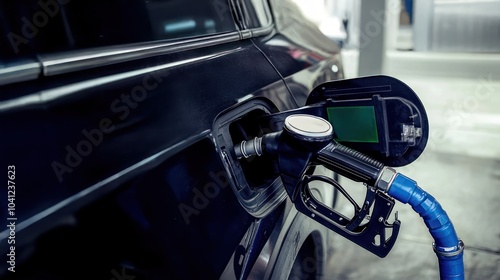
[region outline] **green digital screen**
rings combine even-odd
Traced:
[[[327,107],[327,113],[329,120],[333,127],[336,136],[336,140],[340,142],[356,142],[375,143],[379,143],[378,131],[375,112],[375,108],[372,106],[347,106],[343,107]]]

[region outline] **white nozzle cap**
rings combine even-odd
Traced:
[[[302,137],[321,141],[332,137],[333,132],[333,128],[331,124],[326,120],[320,117],[304,114],[298,114],[294,115],[291,115],[286,118],[284,123],[285,129],[289,132],[294,136]]]

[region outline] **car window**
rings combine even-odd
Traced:
[[[0,51],[6,56],[10,57],[25,53],[45,53],[86,48],[160,40],[186,38],[203,35],[235,31],[236,27],[229,8],[228,0],[18,0],[14,1],[0,1],[0,21],[2,36],[0,40]]]

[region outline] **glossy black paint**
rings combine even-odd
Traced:
[[[43,199],[50,205],[136,163],[141,159],[148,157],[209,129],[217,113],[234,104],[237,99],[279,79],[271,67],[266,65],[262,56],[250,44],[238,43],[227,46],[225,50],[214,50],[210,53],[196,52],[200,56],[208,55],[209,59],[193,63],[186,61],[195,56],[188,54],[183,54],[159,58],[154,61],[146,61],[144,67],[162,66],[173,61],[185,63],[179,67],[156,71],[151,70],[135,77],[99,84],[102,74],[97,70],[86,77],[85,73],[78,73],[78,81],[73,77],[63,77],[71,83],[63,84],[57,79],[45,79],[46,91],[54,90],[48,86],[56,83],[56,90],[69,92],[68,94],[52,101],[29,105],[4,111],[1,124],[4,130],[16,132],[15,142],[4,139],[5,159],[20,161],[19,174],[28,173],[24,166],[35,165],[41,168],[29,171],[31,176],[20,177],[20,184],[31,185],[42,182],[45,187],[33,190],[19,189],[25,198],[19,202],[31,207],[20,205],[18,214],[20,219],[26,219],[34,212],[41,195],[48,192],[55,194],[50,202],[48,197]],[[97,84],[75,92],[70,93],[71,87],[90,81]],[[89,138],[96,139],[87,157],[84,143],[93,142]],[[114,72],[103,74],[107,76],[121,75],[122,67],[118,66]],[[235,83],[225,83],[226,79],[239,81]],[[241,79],[241,77],[252,77],[251,73],[259,77]],[[152,85],[148,91],[144,81]],[[260,65],[257,71],[253,70],[255,64]],[[142,98],[133,100],[135,93]],[[197,83],[184,83],[192,79]],[[34,116],[38,121],[33,123]]]
[[[219,277],[249,226],[256,220],[244,211],[225,182],[222,166],[210,135],[214,118],[222,111],[238,104],[249,94],[269,99],[281,111],[299,106],[313,85],[293,80],[294,73],[307,72],[307,78],[322,82],[328,76],[331,60],[278,34],[265,38],[246,40],[173,53],[54,76],[43,76],[36,80],[0,86],[0,131],[9,136],[0,138],[1,166],[15,165],[17,170],[16,189],[17,243],[19,276],[26,279],[109,279],[124,269],[140,279],[215,279]],[[319,60],[313,62],[293,54],[293,50],[302,50]],[[268,235],[263,234],[261,239],[255,241],[255,248],[262,248]],[[6,208],[2,200],[2,220],[6,219]],[[291,90],[295,85],[301,89],[299,94]],[[271,220],[264,228],[271,228],[275,220]],[[280,47],[273,46],[274,40],[280,40]]]
[[[104,75],[97,70],[64,79],[68,84],[62,83],[60,79],[44,79],[45,90],[50,91],[52,85],[69,92],[65,87],[94,80],[89,87],[66,95],[49,102],[22,106],[3,111],[2,118],[2,131],[15,131],[16,138],[3,139],[4,162],[16,165],[18,177],[17,185],[31,187],[17,188],[17,213],[19,220],[24,221],[36,214],[62,201],[139,162],[164,150],[171,154],[188,148],[196,150],[188,140],[199,135],[205,135],[217,113],[234,104],[238,98],[279,80],[279,76],[251,44],[243,42],[207,50],[197,51],[196,55],[189,53],[177,54],[146,61],[143,67],[153,67],[174,61],[185,64],[159,72],[150,72],[114,82],[98,84],[100,76],[122,75],[123,67],[108,70]],[[196,186],[192,179],[208,178],[208,173],[198,168],[210,166],[215,173],[223,170],[214,153],[185,159],[181,164],[190,169],[190,174],[177,179],[177,184],[169,185],[160,181],[153,183],[141,172],[140,176],[148,180],[136,185],[153,185],[157,188],[171,189],[177,199],[162,202],[175,206],[164,213],[156,211],[159,219],[164,219],[165,213],[180,213],[177,207]],[[219,205],[214,211],[239,210],[230,191],[225,190],[231,203],[211,203],[206,211],[201,212],[227,221],[243,221],[240,216],[232,217],[210,214],[212,208]],[[70,214],[103,194],[91,193],[65,206],[52,216]],[[146,88],[144,78],[152,85],[156,82],[157,86],[146,92],[146,98],[126,101],[121,94],[133,96],[135,86]],[[202,226],[217,224],[212,218],[193,221],[188,227],[183,220],[176,229],[181,232]],[[174,251],[184,250],[189,247],[189,238],[183,242],[174,235],[164,238],[175,245]],[[36,236],[37,228],[44,227],[47,220],[38,220],[27,228],[26,239]],[[200,262],[190,261],[196,264],[229,259],[230,254],[222,259],[197,253]],[[208,56],[192,64],[187,61],[193,57],[199,57]],[[150,194],[141,201],[149,202],[157,196]],[[204,271],[206,276],[220,274],[221,266],[211,274]],[[214,241],[201,238],[207,246],[213,246]],[[199,163],[211,157],[213,162],[207,165]],[[207,143],[204,149],[214,152],[215,148]],[[202,252],[214,250],[201,246],[198,250]],[[234,237],[239,240],[243,233],[241,232]],[[91,150],[87,152],[88,143],[92,143]],[[125,175],[120,181],[132,179]],[[226,80],[239,81],[227,84]],[[185,83],[186,79],[197,83]],[[161,221],[155,221],[160,225],[165,226]],[[56,217],[49,217],[55,223]],[[245,223],[239,229],[246,229]],[[225,247],[216,246],[220,251]],[[24,235],[20,230],[19,237]]]
[[[253,219],[240,207],[217,160],[211,141],[208,137],[204,137],[149,171],[145,172],[123,184],[118,191],[112,193],[110,197],[98,200],[74,213],[74,218],[79,222],[58,228],[40,237],[37,243],[37,252],[31,261],[20,267],[16,277],[33,277],[31,273],[35,273],[37,279],[44,279],[42,275],[50,275],[47,279],[70,279],[109,279],[113,269],[120,271],[123,266],[129,275],[137,276],[141,279],[213,279],[220,275],[240,239]],[[61,239],[56,242],[50,241],[57,237]],[[57,259],[57,265],[52,264]]]

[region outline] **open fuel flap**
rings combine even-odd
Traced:
[[[288,195],[299,211],[362,247],[381,257],[386,256],[393,246],[399,231],[400,223],[397,217],[393,223],[388,222],[395,201],[384,189],[392,183],[386,180],[396,173],[391,167],[403,166],[412,162],[424,151],[428,137],[428,119],[423,105],[412,89],[397,79],[386,76],[373,76],[325,83],[316,87],[310,94],[306,106],[292,110],[279,112],[266,99],[254,99],[223,114],[216,120],[214,128],[215,140],[233,188],[242,206],[253,216],[262,217],[274,209]],[[354,210],[351,216],[340,213],[315,197],[309,186],[317,181],[333,187],[338,195],[344,196],[353,206]],[[332,176],[316,175],[313,171],[319,165],[352,180],[363,183],[367,190],[363,201],[359,203]]]
[[[223,112],[218,116],[214,123],[213,133],[217,148],[223,164],[226,170],[231,186],[243,208],[250,214],[256,217],[263,217],[273,210],[285,200],[287,195],[282,183],[278,167],[276,162],[266,157],[255,157],[242,161],[237,158],[234,152],[234,146],[243,141],[253,139],[277,130],[276,128],[264,125],[257,120],[265,119],[278,111],[272,102],[263,98],[257,98],[248,100],[244,103]]]

